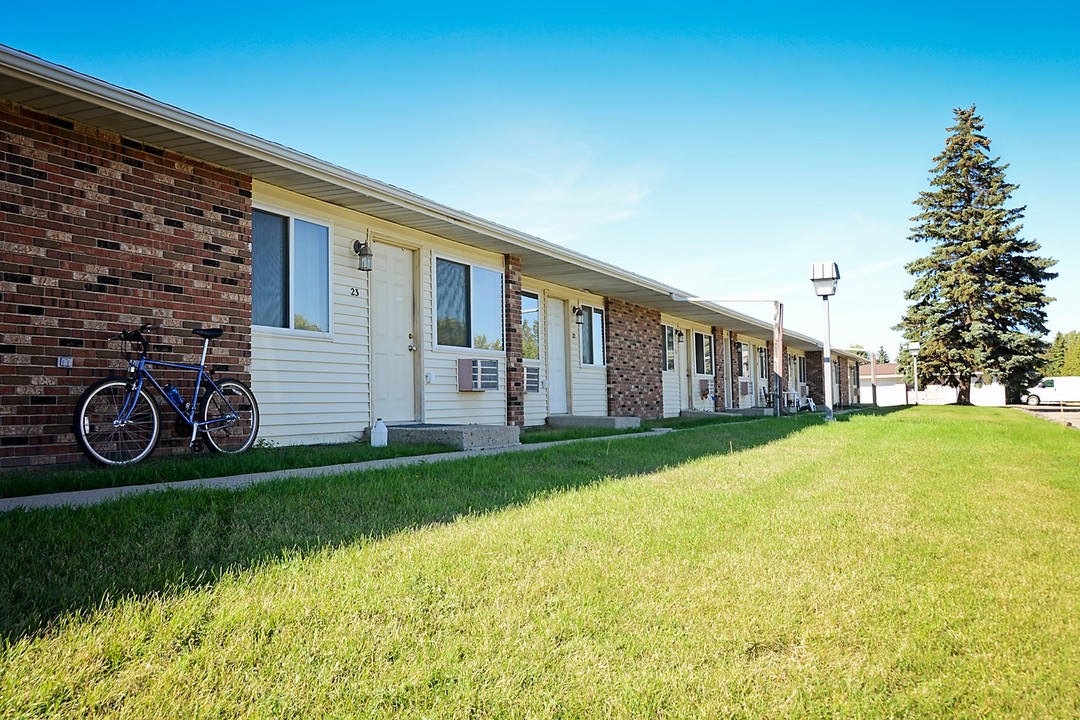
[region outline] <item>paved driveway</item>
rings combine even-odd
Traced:
[[[1044,419],[1078,429],[1080,429],[1080,405],[1064,405],[1042,404],[1037,406],[1018,405],[1014,406],[1023,409],[1031,414]]]

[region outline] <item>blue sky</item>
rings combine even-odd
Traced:
[[[113,3],[109,5],[21,3],[5,9],[0,42],[477,215],[493,220],[703,296],[780,298],[790,327],[821,338],[822,314],[807,277],[811,262],[836,261],[843,277],[831,306],[833,344],[883,345],[895,357],[900,337],[890,329],[904,313],[903,292],[913,283],[902,265],[929,250],[908,240],[914,198],[928,186],[933,157],[943,148],[953,108],[976,104],[1010,181],[1020,185],[1011,203],[1027,206],[1024,236],[1042,244],[1041,254],[1059,259],[1048,315],[1051,332],[1080,329],[1080,248],[1076,210],[1080,205],[1080,42],[1080,5],[971,3],[774,3],[751,7],[710,4],[314,3]],[[768,305],[731,305],[767,319]]]

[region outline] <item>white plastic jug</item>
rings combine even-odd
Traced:
[[[373,447],[385,447],[388,443],[388,430],[381,418],[377,418],[376,423],[372,426],[370,434],[370,445]]]

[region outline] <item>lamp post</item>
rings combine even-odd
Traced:
[[[837,283],[840,277],[837,263],[816,263],[811,266],[811,278],[816,294],[822,298],[824,302],[823,374],[824,378],[824,397],[826,409],[825,421],[834,421],[833,406],[834,374],[831,356],[830,339],[830,330],[829,297],[835,294]]]
[[[913,372],[915,396],[915,404],[919,404],[918,394],[919,390],[917,360],[921,344],[918,342],[908,342],[908,348],[913,360]]]

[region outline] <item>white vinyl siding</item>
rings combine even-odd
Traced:
[[[358,215],[342,213],[333,219],[330,246],[331,277],[328,310],[334,334],[295,331],[255,325],[252,330],[251,386],[259,402],[261,418],[260,439],[284,445],[341,442],[359,439],[369,423],[369,374],[366,359],[369,353],[367,276],[356,269],[356,256],[351,250],[352,239],[363,236],[366,230]],[[256,182],[256,202],[271,203],[279,215],[298,215],[330,218],[327,206]]]

